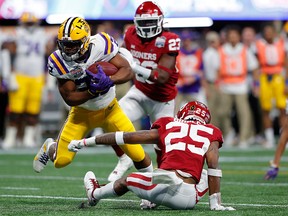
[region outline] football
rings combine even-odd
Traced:
[[[96,62],[94,63],[87,68],[87,70],[88,70],[93,73],[96,74],[98,73],[97,66],[98,65],[100,65],[103,69],[104,73],[108,76],[114,75],[118,70],[118,68],[112,64],[108,62]]]

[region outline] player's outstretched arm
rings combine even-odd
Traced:
[[[153,129],[151,130],[144,130],[133,132],[120,132],[107,133],[92,137],[85,139],[77,140],[73,140],[69,143],[68,147],[69,151],[78,152],[81,148],[89,146],[100,145],[113,145],[118,144],[116,145],[131,144],[154,144],[158,142],[159,136],[158,131],[157,129]]]
[[[209,205],[211,210],[236,210],[232,207],[226,207],[222,205],[221,200],[220,184],[220,180],[222,176],[222,172],[219,168],[218,160],[219,158],[219,150],[218,152],[219,146],[219,142],[215,141],[210,144],[210,145],[208,150],[206,154],[206,160],[208,167],[208,177],[209,197]]]

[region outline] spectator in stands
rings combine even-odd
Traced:
[[[253,142],[259,144],[263,143],[263,139],[261,133],[263,132],[262,129],[263,124],[262,123],[261,107],[260,106],[259,98],[253,94],[253,76],[252,71],[248,71],[249,92],[249,102],[251,110],[252,116],[254,137]],[[256,33],[254,28],[249,26],[242,29],[242,41],[244,45],[248,48],[254,53],[255,49],[252,48],[255,46],[256,38]]]
[[[178,93],[176,97],[176,105],[175,110],[179,110],[181,106],[188,102],[192,100],[197,100],[206,103],[205,87],[206,87],[205,79],[203,71],[203,62],[202,58],[203,50],[197,41],[198,33],[184,29],[180,34],[181,42],[181,46],[179,54],[177,57],[177,67],[179,71],[179,78],[177,84]]]

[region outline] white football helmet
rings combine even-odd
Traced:
[[[136,27],[136,31],[138,35],[142,38],[151,38],[159,34],[163,31],[163,22],[164,18],[163,13],[160,7],[155,3],[151,1],[146,1],[141,4],[136,10],[136,12],[134,18],[134,23]]]

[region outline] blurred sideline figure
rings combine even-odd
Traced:
[[[210,123],[211,117],[208,107],[200,102],[196,101],[192,101],[184,105],[178,112],[175,118],[171,117],[163,117],[155,121],[152,125],[150,130],[142,130],[130,133],[124,132],[109,133],[82,140],[72,140],[68,146],[69,151],[77,152],[83,147],[88,146],[92,146],[99,143],[109,145],[116,143],[121,146],[124,142],[132,144],[138,142],[145,144],[154,144],[157,155],[158,168],[151,172],[141,173],[135,172],[128,175],[101,187],[92,171],[87,172],[84,178],[84,184],[90,206],[96,205],[101,199],[112,197],[118,197],[130,191],[145,201],[140,203],[141,209],[150,209],[162,205],[174,209],[193,209],[199,200],[209,191],[209,205],[211,210],[236,210],[232,207],[225,207],[221,203],[220,180],[222,176],[222,172],[218,164],[219,150],[222,146],[223,140],[221,131],[216,127]],[[206,160],[208,168],[208,173],[203,167]]]
[[[11,68],[11,63],[10,54],[8,50],[4,47],[2,47],[2,42],[6,40],[5,39],[4,33],[0,30],[1,35],[0,36],[0,105],[0,149],[5,135],[6,127],[6,119],[8,104],[8,90],[7,81]]]
[[[287,61],[288,45],[284,38],[278,35],[273,24],[266,24],[262,31],[262,38],[258,39],[255,46],[255,51],[257,55],[260,66],[260,86],[259,95],[260,103],[262,111],[262,118],[264,130],[265,140],[266,141],[265,146],[267,148],[273,148],[275,145],[275,140],[273,126],[271,116],[271,111],[275,108],[280,112],[279,117],[279,124],[281,128],[284,125],[285,113],[286,94],[288,93],[288,80]]]
[[[253,125],[252,123],[254,135],[252,142],[259,144],[263,144],[262,132],[263,132],[262,114],[261,105],[260,107],[259,97],[254,95],[253,90],[253,84],[254,86],[253,79],[253,73],[252,71],[248,71],[249,92],[248,94],[249,102],[251,110]],[[257,40],[256,35],[255,29],[252,27],[246,27],[244,28],[243,28],[241,36],[243,44],[253,53],[255,52],[255,48],[254,48],[256,40]]]
[[[218,49],[220,45],[220,37],[218,33],[213,31],[208,31],[205,38],[206,40],[207,48],[204,50],[203,55],[203,67],[205,79],[206,79],[207,87],[206,93],[207,97],[207,103],[210,110],[211,114],[213,117],[211,121],[211,123],[218,127],[219,127],[219,119],[218,115],[219,99],[220,95],[218,94],[217,85],[216,87],[217,81],[217,71],[219,67],[218,54]]]
[[[270,167],[264,177],[267,180],[272,180],[276,178],[278,174],[281,158],[285,150],[288,140],[288,100],[286,100],[286,115],[284,124],[282,128],[280,136],[276,150],[274,155],[274,159],[270,161]]]
[[[5,46],[10,51],[12,58],[12,70],[10,75],[8,84],[9,96],[9,120],[5,138],[3,142],[3,149],[8,149],[13,148],[22,143],[24,147],[37,147],[36,141],[37,127],[41,110],[42,91],[45,83],[45,54],[51,51],[47,42],[49,38],[43,29],[39,25],[39,19],[32,13],[28,12],[24,12],[19,19],[19,26],[16,30],[15,37],[8,41]],[[21,139],[19,141],[15,140],[17,136]],[[21,131],[24,126],[24,132]]]
[[[124,131],[131,132],[135,131],[132,123],[122,110],[119,105],[115,96],[115,84],[127,82],[132,79],[133,73],[128,61],[119,52],[119,48],[113,37],[104,32],[91,36],[89,24],[82,17],[70,17],[61,24],[58,31],[58,49],[51,54],[48,59],[48,68],[50,75],[57,78],[58,85],[58,89],[64,101],[71,107],[67,119],[62,127],[56,141],[52,138],[47,138],[35,157],[33,163],[33,169],[37,172],[42,172],[50,159],[54,164],[55,168],[62,168],[70,164],[75,157],[75,153],[68,151],[67,146],[72,139],[82,139],[92,130],[97,127],[101,127],[106,132]],[[150,157],[145,152],[141,145],[124,145],[120,147],[134,162],[135,167],[140,171],[151,171],[153,168]],[[100,66],[97,67],[98,73],[94,74],[86,68],[98,61],[105,61],[115,65],[118,69],[117,73],[108,77]]]
[[[178,91],[176,98],[176,104],[175,109],[178,110],[186,103],[192,100],[197,100],[206,103],[206,89],[207,85],[203,71],[203,60],[202,56],[203,54],[203,50],[200,46],[196,39],[198,38],[197,33],[190,30],[185,29],[180,33],[181,45],[180,51],[177,57],[177,67],[179,71],[179,78],[177,83],[177,87]]]
[[[235,103],[237,115],[239,122],[239,147],[243,148],[247,148],[250,143],[248,141],[252,134],[251,131],[251,113],[248,101],[248,93],[249,89],[248,84],[248,71],[253,71],[253,80],[256,82],[253,90],[254,95],[258,95],[259,88],[258,67],[258,63],[256,58],[251,51],[244,46],[240,41],[240,27],[232,25],[226,28],[226,42],[219,49],[219,58],[218,81],[218,89],[221,96],[219,99],[219,119],[221,119],[220,128],[223,128],[225,138],[225,142],[229,146],[233,145],[233,128],[231,125],[231,115],[233,107]]]
[[[175,34],[163,29],[163,13],[161,9],[157,4],[150,1],[146,1],[139,5],[135,13],[134,22],[135,26],[130,26],[125,33],[123,46],[130,51],[134,59],[134,64],[130,66],[135,74],[134,84],[127,93],[119,102],[122,109],[133,123],[138,120],[148,115],[152,123],[157,119],[164,116],[173,116],[175,107],[175,99],[177,91],[176,86],[178,75],[175,67],[176,61],[176,57],[180,48],[180,38]],[[121,177],[132,165],[131,161],[118,146],[113,146],[116,153],[119,158],[118,164],[108,178],[109,182],[115,180]]]

